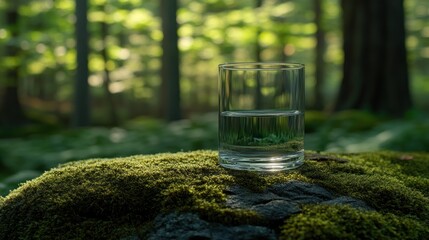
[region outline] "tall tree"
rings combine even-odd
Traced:
[[[88,25],[87,12],[88,7],[87,0],[75,0],[75,14],[76,18],[75,31],[76,36],[77,66],[76,76],[74,88],[74,109],[72,122],[73,126],[79,127],[89,125],[90,120],[89,99],[89,92],[88,77],[89,73],[88,66],[88,42],[89,36],[87,26]]]
[[[5,23],[9,27],[10,37],[8,44],[5,50],[7,64],[5,72],[5,78],[3,81],[4,85],[0,109],[0,123],[7,125],[18,125],[24,123],[25,119],[19,97],[18,85],[19,69],[19,55],[20,51],[18,38],[19,34],[18,26],[19,14],[18,10],[20,5],[18,1],[12,1],[7,4]]]
[[[101,50],[101,53],[104,64],[103,86],[108,106],[109,122],[112,126],[118,125],[119,121],[118,119],[114,97],[109,88],[111,82],[110,75],[110,71],[108,67],[109,58],[108,53],[108,42],[107,40],[109,32],[108,17],[109,11],[108,13],[107,3],[102,5],[102,10],[105,14],[104,20],[100,22],[101,32],[101,37],[103,46]]]
[[[261,11],[262,3],[263,5],[263,0],[256,0],[255,3],[255,8],[256,12],[255,16],[257,16],[256,36],[255,47],[255,54],[256,62],[262,62],[262,47],[260,43],[260,37],[262,33],[262,25],[258,20],[259,14],[260,16],[259,11]],[[256,90],[255,98],[255,102],[254,104],[256,108],[260,108],[262,104],[261,81],[259,74],[260,73],[257,73],[256,86],[255,90]]]
[[[178,0],[160,0],[160,8],[163,34],[162,45],[163,52],[162,56],[161,77],[161,107],[164,116],[167,121],[172,121],[181,119],[180,88],[179,56],[178,41],[178,32],[177,34],[178,27],[177,18]]]
[[[314,99],[314,107],[319,110],[324,108],[323,88],[325,75],[324,70],[325,70],[324,61],[324,56],[326,47],[325,36],[325,32],[323,27],[322,18],[323,0],[314,0],[314,8],[315,16],[316,32],[315,36],[317,42],[315,51],[316,51],[315,72],[315,76]]]
[[[408,71],[406,56],[403,0],[341,0],[343,15],[344,61],[343,69],[344,74],[337,101],[336,109],[364,109],[376,112],[389,114],[395,116],[402,116],[412,105],[409,88]]]

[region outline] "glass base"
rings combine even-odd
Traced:
[[[219,151],[219,161],[220,165],[226,168],[237,170],[260,171],[268,172],[275,171],[281,171],[293,169],[300,167],[304,162],[304,151],[297,152],[278,155],[268,154],[266,153],[262,154],[258,154],[240,153],[232,151]]]

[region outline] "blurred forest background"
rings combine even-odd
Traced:
[[[306,150],[352,152],[382,150],[429,151],[429,45],[429,1],[423,0],[246,0],[242,1],[224,0],[167,0],[153,1],[131,0],[19,0],[0,2],[0,195],[4,195],[23,181],[36,177],[48,169],[62,163],[85,158],[122,156],[172,151],[217,148],[217,65],[224,62],[261,61],[299,62],[306,64]]]

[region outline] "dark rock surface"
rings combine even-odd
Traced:
[[[364,201],[345,196],[343,196],[330,200],[322,202],[322,204],[342,205],[348,205],[354,208],[365,210],[374,210],[374,209],[368,206]]]
[[[282,221],[293,214],[299,213],[300,212],[300,208],[295,204],[287,200],[272,200],[270,202],[253,206],[249,209],[256,211],[271,223],[275,225],[281,224]]]
[[[233,186],[225,191],[228,197],[226,203],[227,207],[250,209],[256,211],[272,223],[281,223],[281,221],[292,215],[300,212],[299,204],[318,204],[322,203],[327,204],[346,204],[356,208],[371,210],[371,208],[364,202],[350,197],[342,196],[337,196],[320,186],[313,184],[297,181],[290,181],[286,183],[276,184],[268,188],[263,192],[259,193],[253,192],[246,188],[239,186]]]
[[[233,239],[240,240],[254,240],[261,239],[272,240],[277,239],[274,231],[268,228],[260,226],[243,225],[239,226],[227,226],[217,223],[210,223],[199,218],[197,214],[189,213],[185,213],[181,214],[177,213],[172,213],[167,215],[159,216],[155,219],[154,228],[155,230],[148,237],[149,240],[157,240],[161,239],[168,240],[206,240],[204,239],[217,240]]]
[[[352,207],[367,210],[372,210],[365,202],[346,196],[337,196],[320,186],[313,184],[297,181],[291,181],[286,183],[276,184],[267,188],[264,192],[254,192],[246,188],[239,186],[232,186],[224,192],[227,196],[226,206],[233,208],[250,209],[255,211],[267,220],[269,226],[278,226],[287,218],[302,211],[299,206],[303,204],[338,204],[342,205],[346,204]],[[189,213],[173,213],[165,215],[160,215],[155,219],[154,230],[148,238],[152,240],[159,239],[181,239],[185,240],[202,239],[220,240],[227,239],[249,240],[258,239],[277,239],[276,233],[271,229],[267,227],[246,225],[238,226],[227,226],[217,223],[213,223],[200,219],[197,214]]]
[[[298,181],[290,181],[290,182],[272,185],[268,190],[280,196],[285,197],[297,202],[302,203],[311,203],[315,202],[315,203],[319,202],[323,200],[328,200],[334,198],[334,195],[325,189],[317,185]]]

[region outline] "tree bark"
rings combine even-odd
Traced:
[[[315,109],[321,110],[324,108],[323,87],[325,80],[325,75],[324,56],[326,47],[325,36],[325,32],[323,28],[322,17],[322,12],[323,0],[314,0],[315,14],[316,34],[315,34],[317,45],[316,43],[316,47],[315,76],[314,99],[314,105]]]
[[[255,95],[254,104],[256,109],[260,109],[262,106],[262,95],[261,90],[262,86],[261,83],[260,74],[258,71],[256,77],[256,84],[255,91],[256,91]],[[262,62],[262,48],[260,44],[260,36],[262,32],[260,24],[257,20],[258,25],[257,26],[255,48],[255,52],[256,62]],[[260,9],[263,3],[263,0],[256,0],[255,5],[256,12],[257,11],[261,11]],[[258,17],[259,13],[255,15]]]
[[[406,59],[404,13],[403,0],[341,0],[343,12],[344,60],[343,70],[344,74],[337,100],[336,110],[351,109],[362,109],[394,116],[402,116],[412,105],[409,86],[407,60]]]
[[[87,0],[76,0],[75,3],[76,4],[75,8],[76,24],[75,23],[76,31],[76,41],[77,63],[76,78],[74,88],[74,109],[72,122],[73,126],[77,127],[88,126],[90,122],[89,95],[88,76],[89,76],[88,63],[88,42],[89,36],[87,27],[88,23],[87,16],[87,11],[88,7]]]
[[[119,121],[118,119],[114,97],[109,88],[111,82],[110,77],[110,72],[107,65],[108,65],[109,58],[107,50],[108,47],[107,40],[108,35],[109,31],[109,26],[107,22],[107,19],[103,19],[105,20],[101,22],[101,36],[103,44],[103,49],[102,47],[101,53],[104,63],[104,64],[103,86],[108,106],[109,124],[113,125],[114,126],[118,125]],[[106,5],[104,5],[103,10],[107,16],[108,13],[106,7]]]
[[[162,47],[163,50],[161,72],[161,97],[160,101],[162,114],[167,121],[172,121],[181,119],[180,88],[179,56],[178,41],[178,24],[176,19],[177,15],[178,4],[177,0],[160,0],[160,7],[162,23],[162,30],[163,34]]]
[[[14,3],[9,3],[7,7],[5,20],[6,26],[9,26],[11,37],[5,51],[6,58],[11,59],[11,65],[6,67],[2,98],[0,108],[0,124],[9,125],[19,125],[25,122],[25,118],[19,96],[19,66],[18,59],[20,50],[18,46],[17,39],[19,35],[18,24],[19,18],[19,14],[18,10],[19,6],[19,1],[15,1]]]

